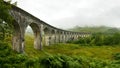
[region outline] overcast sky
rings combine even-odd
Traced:
[[[17,1],[18,3],[18,7],[22,8],[23,9],[40,19],[51,25],[59,28],[63,28],[64,29],[73,27],[77,25],[80,26],[94,26],[103,25],[115,27],[120,27],[120,0],[14,0],[12,1]]]

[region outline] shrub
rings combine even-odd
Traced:
[[[90,58],[83,57],[85,58],[81,57],[72,57],[64,55],[57,55],[51,56],[51,55],[47,57],[46,57],[43,59],[42,59],[40,63],[43,65],[44,65],[45,68],[106,68],[108,65],[108,63],[104,61]]]
[[[111,46],[112,45],[116,45],[120,44],[120,33],[104,34],[105,33],[95,33],[94,35],[93,33],[91,37],[89,37],[79,38],[79,40],[73,41],[68,41],[68,43],[80,44],[85,45],[97,45],[95,46],[107,45]]]
[[[115,53],[114,55],[113,53],[113,58],[116,60],[120,60],[120,53]]]

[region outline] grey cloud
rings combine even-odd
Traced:
[[[89,25],[87,26],[91,25],[89,26],[96,25],[104,25],[111,26],[120,27],[120,22],[119,24],[120,18],[120,0],[33,0],[35,1],[31,0],[18,0],[18,6],[22,8],[32,14],[44,21],[47,22],[47,23],[60,28],[70,28],[77,25],[82,26]]]
[[[57,23],[57,25],[53,25],[59,27],[60,26],[64,26],[64,28],[70,28],[77,25],[82,26],[87,26],[85,25],[89,26],[102,25],[117,27],[120,27],[120,22],[119,24],[120,20],[120,7],[116,7],[112,8],[109,10],[103,12],[99,12],[101,13],[96,15],[94,12],[89,14],[91,14],[91,16],[87,16],[86,14],[81,14],[81,12],[76,13],[75,17],[66,18],[58,20],[59,21],[53,21]],[[86,13],[90,13],[89,12],[87,9],[88,12]]]

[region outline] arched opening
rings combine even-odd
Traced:
[[[64,32],[60,30],[59,29],[56,33],[57,38],[55,39],[57,39],[57,43],[62,43],[64,40],[64,36],[66,35],[63,34]]]
[[[59,35],[59,30],[55,30],[55,43],[59,43],[59,39],[60,33]]]
[[[51,44],[55,44],[56,42],[56,34],[55,36],[56,33],[54,29],[52,29],[51,32],[52,36],[51,37]]]
[[[40,33],[40,29],[38,25],[34,23],[31,23],[27,28],[25,34],[25,45],[26,49],[25,50],[30,48],[41,49],[42,49],[42,39],[40,35],[42,35]],[[28,49],[27,51],[29,51]]]
[[[34,36],[32,28],[29,26],[28,26],[25,31],[25,50],[26,54],[28,50],[29,51],[35,47],[33,47],[34,43]]]

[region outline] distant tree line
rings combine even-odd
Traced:
[[[88,26],[82,27],[77,26],[71,29],[68,29],[72,31],[85,32],[89,32],[93,34],[89,37],[83,37],[85,38],[81,37],[80,36],[79,40],[75,41],[67,41],[69,42],[78,44],[89,45],[100,45],[98,46],[103,45],[116,45],[120,44],[120,28],[111,27],[103,26],[98,26],[90,27]]]
[[[93,36],[87,37],[80,37],[79,40],[75,41],[69,41],[69,42],[77,44],[90,45],[95,45],[99,46],[104,45],[119,45],[120,43],[120,34],[118,31],[117,33],[111,34],[99,33],[95,33],[91,35]]]

